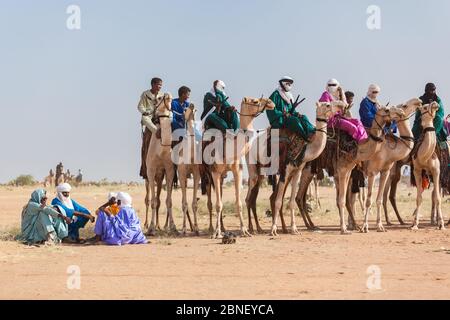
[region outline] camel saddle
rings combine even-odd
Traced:
[[[357,142],[347,133],[345,131],[334,128],[328,128],[328,136],[326,145],[324,150],[320,156],[316,159],[311,162],[311,167],[312,173],[317,175],[318,179],[321,180],[324,178],[323,169],[327,172],[329,176],[334,176],[336,167],[334,168],[337,157],[343,157],[349,159],[353,159],[356,157],[358,146]]]
[[[303,161],[306,149],[308,143],[302,138],[296,134],[287,129],[283,128],[284,129],[280,129],[280,133],[278,142],[279,144],[279,169],[280,181],[285,181],[286,171],[287,165],[290,164],[295,166],[299,166]],[[268,132],[267,148],[269,158],[271,155],[271,129],[269,129]]]

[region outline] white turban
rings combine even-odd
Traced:
[[[117,195],[117,200],[120,200],[121,204],[119,205],[122,207],[131,207],[132,203],[132,197],[127,193],[123,192],[119,192]]]
[[[64,206],[70,209],[74,209],[74,208],[70,195],[66,197],[61,193],[66,192],[70,192],[72,188],[71,187],[68,183],[63,183],[59,185],[58,185],[56,189],[57,193],[57,197],[61,202]]]
[[[381,90],[381,89],[378,85],[374,84],[371,84],[368,89],[368,95],[369,95],[374,91],[380,92]]]
[[[225,84],[222,80],[217,80],[216,86],[211,89],[210,93],[215,97],[216,95],[216,90],[220,91],[225,95],[226,95],[225,92],[226,85]]]
[[[70,192],[72,188],[71,188],[70,184],[66,183],[61,183],[63,184],[58,185],[56,190],[58,191],[56,192]]]
[[[113,197],[117,199],[117,195],[119,195],[115,192],[110,192],[108,195],[108,201],[112,199],[110,198],[114,198]]]

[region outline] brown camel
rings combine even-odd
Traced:
[[[440,174],[440,165],[439,158],[436,154],[436,149],[437,139],[435,129],[433,125],[433,121],[436,113],[439,107],[438,103],[434,102],[433,103],[422,106],[418,109],[421,113],[421,123],[423,130],[423,137],[420,145],[418,148],[417,153],[412,156],[413,171],[417,190],[417,195],[415,217],[412,229],[414,230],[418,230],[420,215],[420,211],[423,199],[423,193],[424,189],[422,183],[422,174],[424,170],[426,174],[433,176],[433,184],[432,201],[435,207],[437,213],[438,229],[443,230],[445,229],[441,208]]]
[[[422,101],[416,98],[408,101],[406,104],[390,108],[390,119],[397,121],[400,138],[387,136],[381,146],[380,150],[367,161],[363,165],[365,173],[368,178],[368,190],[365,209],[364,223],[362,227],[361,231],[366,233],[369,232],[369,219],[372,203],[372,196],[375,178],[379,173],[380,175],[377,198],[376,200],[377,210],[377,232],[386,232],[381,220],[381,214],[382,198],[384,193],[384,189],[390,172],[396,162],[403,159],[409,155],[414,146],[414,140],[409,121],[410,116],[414,114],[418,108],[422,105]]]
[[[151,202],[152,214],[152,219],[148,231],[148,235],[155,235],[157,227],[156,219],[157,213],[157,195],[156,190],[158,179],[158,175],[160,176],[161,171],[165,171],[167,193],[166,198],[167,217],[164,229],[167,231],[172,231],[176,232],[176,227],[173,219],[172,206],[172,189],[175,172],[171,156],[172,147],[172,139],[171,118],[170,120],[172,98],[170,94],[165,94],[160,98],[155,112],[155,116],[158,121],[158,131],[162,132],[159,138],[156,133],[152,135],[146,160],[148,183],[146,183],[146,221],[148,221],[149,202]],[[151,196],[150,201],[148,201],[150,193]]]
[[[270,99],[260,98],[262,99],[244,98],[241,104],[241,110],[239,114],[240,120],[240,131],[237,138],[226,138],[232,141],[233,151],[229,152],[229,148],[227,147],[221,159],[217,159],[218,154],[212,157],[214,161],[207,166],[212,183],[209,187],[213,186],[216,194],[216,207],[217,221],[213,236],[215,238],[222,238],[222,211],[223,207],[222,196],[222,187],[223,177],[229,170],[233,173],[235,189],[236,210],[240,219],[240,230],[242,236],[251,236],[247,228],[244,224],[242,213],[242,202],[240,197],[242,182],[242,167],[241,158],[249,152],[251,146],[247,138],[249,134],[253,131],[253,123],[256,117],[264,113],[265,110],[273,110],[276,106]],[[211,191],[207,194],[210,198]],[[246,140],[242,141],[241,136]],[[213,203],[209,199],[208,203]],[[215,136],[216,140],[219,137]]]
[[[339,108],[343,108],[346,104],[339,101],[330,103],[316,103],[316,133],[312,136],[311,141],[307,144],[303,159],[299,165],[288,164],[286,170],[285,179],[280,179],[277,184],[275,191],[271,196],[271,200],[273,216],[273,222],[271,230],[271,236],[278,236],[277,229],[278,218],[282,206],[284,197],[288,184],[291,183],[291,198],[289,204],[289,208],[291,215],[291,233],[295,234],[299,234],[295,221],[295,196],[297,192],[298,184],[300,180],[302,171],[306,164],[307,163],[315,159],[321,154],[325,147],[327,139],[327,121],[334,113]],[[288,132],[291,137],[296,133]]]

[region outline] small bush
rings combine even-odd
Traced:
[[[29,175],[20,175],[20,176],[10,182],[9,185],[20,186],[32,186],[36,184],[37,183],[33,176]]]

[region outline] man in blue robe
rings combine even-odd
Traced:
[[[84,228],[88,221],[95,222],[95,217],[90,214],[89,210],[80,205],[75,201],[71,199],[70,195],[71,187],[68,183],[62,183],[57,188],[57,197],[52,200],[52,205],[57,205],[63,208],[66,213],[67,217],[71,218],[72,220],[68,227],[68,237],[67,242],[78,243],[82,243],[86,242],[82,239],[80,239],[79,232],[79,228]]]
[[[380,86],[373,84],[369,86],[367,96],[361,101],[359,112],[361,121],[366,129],[368,131],[372,126],[372,124],[375,118],[376,112],[378,111],[378,107],[379,103],[377,99],[378,95],[380,92]],[[384,131],[386,133],[391,130],[393,133],[397,133],[397,126],[395,122],[391,122],[393,123],[389,126],[385,127]]]

